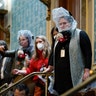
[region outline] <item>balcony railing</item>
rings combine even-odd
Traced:
[[[14,82],[12,86],[11,84],[11,86],[6,88],[2,90],[1,90],[4,86],[8,86],[6,84],[0,87],[1,92],[0,90],[0,96],[5,93],[9,90],[11,89],[18,84],[23,82],[35,75],[44,75],[46,79],[45,86],[45,96],[48,96],[48,77],[51,75],[53,75],[53,73],[48,73],[38,72],[34,72],[30,74],[17,81],[15,84]],[[72,96],[72,95],[80,90],[89,84],[96,80],[96,71],[95,73],[91,75],[88,79],[80,84],[79,84],[73,88],[69,90],[60,96]],[[2,87],[2,88],[1,89],[1,87]]]
[[[32,77],[35,75],[44,75],[46,80],[45,85],[45,96],[48,96],[48,77],[54,73],[48,73],[38,72],[34,72],[32,73],[28,75],[27,75],[21,79],[14,83],[10,86],[6,88],[3,89],[4,86],[7,86],[5,85],[4,85],[0,87],[1,90],[2,89],[0,92],[0,96],[5,93],[9,90],[11,89],[18,84],[23,82]],[[1,87],[2,87],[3,88],[1,88]]]
[[[63,94],[60,96],[71,96],[85,87],[89,84],[95,81],[96,81],[96,70],[93,70],[93,72],[90,77],[83,82],[74,87]]]

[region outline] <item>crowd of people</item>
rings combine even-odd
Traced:
[[[77,28],[77,22],[74,18],[70,12],[62,7],[60,7],[52,10],[52,14],[53,20],[56,26],[52,28],[51,33],[51,43],[50,45],[46,37],[47,36],[40,35],[36,36],[35,40],[32,39],[32,33],[28,30],[22,30],[18,31],[18,34],[17,39],[20,46],[16,49],[9,52],[6,42],[2,40],[0,42],[0,69],[0,86],[5,83],[9,83],[7,84],[13,83],[17,76],[21,75],[25,76],[33,72],[42,72],[46,73],[49,72],[53,72],[53,76],[50,76],[49,81],[52,83],[49,83],[50,87],[49,89],[48,87],[50,94],[50,96],[59,96],[70,89],[84,81],[90,76],[90,71],[92,64],[92,52],[91,43],[89,38],[85,31],[82,30]],[[45,96],[45,82],[43,82],[39,76],[35,76],[31,78],[32,85],[30,88],[31,83],[28,85],[27,83],[27,89],[25,85],[18,85],[16,90],[14,91],[14,96],[28,96],[29,92],[32,96]],[[25,95],[15,95],[16,94],[24,94],[22,93],[23,91]],[[9,77],[8,81],[4,80]],[[7,63],[5,63],[5,58],[6,60]],[[6,66],[10,66],[11,67],[6,67]],[[6,76],[7,73],[7,78]],[[29,89],[31,88],[32,90]],[[18,92],[20,91],[21,93]]]

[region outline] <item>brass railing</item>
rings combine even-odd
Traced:
[[[86,80],[80,84],[79,84],[73,88],[69,90],[60,96],[71,96],[82,89],[83,88],[89,84],[96,80],[96,72],[93,74]]]
[[[23,82],[35,75],[44,75],[46,79],[45,88],[45,96],[48,96],[48,77],[51,75],[53,75],[53,73],[48,73],[38,72],[34,72],[30,74],[17,81],[16,83],[12,83],[14,84],[9,87],[5,88],[4,89],[0,91],[0,96],[5,93],[9,90],[11,89],[18,84]],[[86,86],[96,80],[96,73],[92,75],[88,78],[88,79],[80,84],[69,90],[60,96],[71,96]],[[3,87],[2,85],[0,88],[0,90],[2,86]],[[3,85],[6,86],[6,85],[7,84]]]
[[[4,84],[1,86],[0,85],[0,90],[1,90],[8,87],[8,84],[6,83]]]
[[[32,73],[28,75],[27,75],[21,79],[14,83],[10,86],[1,90],[0,92],[0,96],[5,93],[9,90],[11,89],[18,84],[23,82],[35,75],[44,75],[46,80],[45,85],[45,96],[48,96],[48,77],[54,73],[48,73],[38,72],[34,72]]]

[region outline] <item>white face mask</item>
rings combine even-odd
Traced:
[[[44,44],[40,43],[38,43],[37,46],[38,50],[43,50],[44,48]]]

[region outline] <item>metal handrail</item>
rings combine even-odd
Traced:
[[[5,93],[9,90],[11,89],[18,84],[23,82],[35,75],[44,75],[46,80],[45,85],[45,96],[48,96],[48,77],[51,75],[53,75],[53,73],[48,73],[38,72],[34,72],[32,73],[31,73],[27,75],[21,79],[14,83],[10,86],[0,91],[0,96]],[[71,96],[77,92],[78,91],[85,87],[87,85],[91,83],[96,80],[96,74],[92,74],[94,75],[91,75],[88,79],[81,83],[69,90],[62,94],[61,96]]]
[[[71,96],[83,88],[87,85],[91,83],[96,80],[96,73],[92,75],[87,79],[83,82],[79,84],[71,89],[67,91],[63,94],[60,96]]]
[[[8,86],[8,84],[6,83],[4,84],[1,86],[0,85],[0,90],[4,89],[2,88],[7,88]]]
[[[10,86],[0,91],[0,96],[5,93],[9,90],[11,89],[18,84],[23,82],[35,75],[44,75],[46,80],[45,85],[45,96],[48,96],[48,77],[51,75],[53,75],[53,73],[49,73],[39,72],[34,72],[32,73],[31,73],[25,76],[21,79],[14,83]]]

